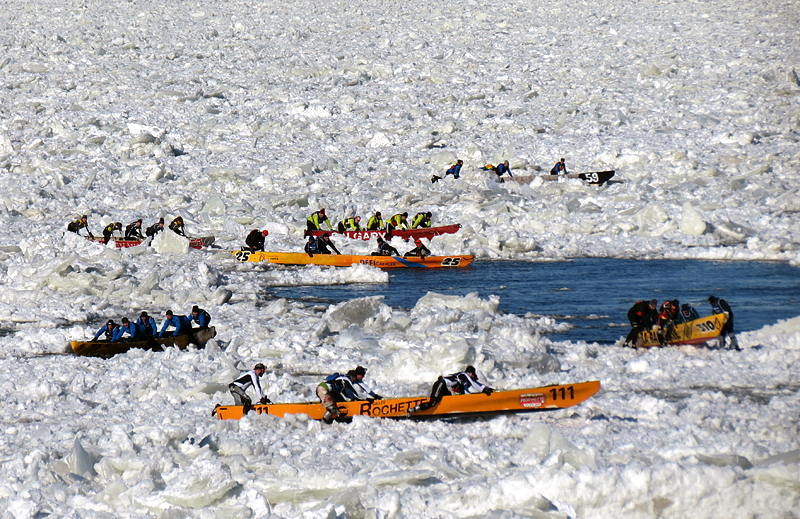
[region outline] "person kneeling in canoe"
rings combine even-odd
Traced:
[[[245,392],[252,386],[254,388],[259,399],[260,405],[273,404],[266,396],[263,391],[260,384],[260,379],[265,373],[265,366],[261,363],[257,363],[253,369],[240,374],[233,382],[229,384],[229,389],[236,406],[243,406],[245,415],[249,411],[252,406],[252,400]]]
[[[421,239],[417,238],[414,240],[416,247],[410,250],[404,254],[404,257],[420,257],[423,259],[427,256],[431,256],[431,251],[422,243]]]
[[[423,228],[430,228],[431,224],[432,212],[422,212],[415,215],[412,220],[412,229]]]
[[[118,330],[119,326],[112,320],[108,320],[106,324],[98,330],[93,339],[95,342],[99,339],[101,335],[105,334],[105,340],[112,341]]]
[[[361,217],[359,216],[353,216],[355,217],[350,217],[343,220],[338,223],[337,228],[340,233],[343,233],[347,231],[361,231],[363,230],[360,225]]]
[[[189,334],[191,331],[191,325],[192,319],[184,315],[174,315],[171,309],[165,312],[165,319],[161,330],[158,335],[158,339],[164,336],[165,332],[169,326],[173,326],[175,330],[172,336],[176,336],[184,334]]]
[[[124,236],[126,240],[143,240],[144,238],[141,233],[141,229],[143,220],[141,218],[126,226]]]
[[[112,237],[114,232],[119,231],[121,236],[122,225],[119,221],[115,223],[111,223],[106,226],[103,231],[103,235],[104,239],[103,243],[106,244],[110,241]]]
[[[200,308],[196,305],[193,305],[190,318],[191,322],[195,322],[199,325],[199,329],[208,329],[210,324],[211,318],[210,314],[205,310]]]
[[[317,243],[319,254],[332,254],[331,249],[337,254],[341,255],[341,254],[333,243],[328,233],[324,233]]]
[[[370,254],[376,256],[399,256],[399,251],[381,238],[382,237],[377,238],[378,251]]]
[[[367,400],[379,400],[384,399],[368,387],[363,382],[366,371],[361,365],[343,375],[336,373],[332,374],[317,386],[316,393],[326,411],[322,420],[330,424],[334,419],[339,417],[340,413],[336,407],[335,402]]]
[[[140,327],[143,331],[145,337],[149,339],[157,335],[158,331],[157,325],[155,319],[148,315],[147,311],[142,311],[139,318],[136,320],[135,324]]]
[[[116,342],[123,339],[123,335],[127,333],[130,341],[144,340],[146,339],[144,330],[136,324],[129,321],[127,317],[123,317],[121,321],[122,325],[118,327],[114,336],[110,342]]]
[[[410,418],[414,413],[432,408],[438,404],[444,396],[450,395],[471,394],[483,393],[489,396],[495,390],[478,382],[476,371],[474,367],[469,364],[464,371],[445,376],[440,376],[433,385],[429,401],[416,406],[408,410],[407,415]]]
[[[696,309],[687,303],[683,303],[681,306],[681,309],[678,315],[678,323],[686,323],[700,318],[698,313]]]
[[[264,251],[265,237],[269,234],[267,230],[262,231],[255,229],[250,232],[246,238],[244,250],[248,250],[252,253],[259,251]]]
[[[182,217],[178,216],[169,224],[169,229],[181,236],[186,237],[185,226]]]

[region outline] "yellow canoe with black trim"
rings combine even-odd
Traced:
[[[724,325],[728,319],[728,312],[723,312],[680,324],[675,325],[666,338],[666,345],[692,345],[703,344],[707,342],[718,338]],[[640,333],[637,339],[636,346],[646,348],[661,346],[658,335],[658,330],[647,330]]]
[[[117,354],[124,353],[134,348],[148,350],[161,350],[166,347],[176,347],[184,350],[190,343],[203,347],[207,341],[216,336],[215,326],[205,329],[193,329],[191,333],[175,336],[169,336],[140,341],[129,341],[121,340],[114,343],[106,340],[94,341],[71,341],[71,349],[76,356],[87,356],[108,358]]]
[[[469,255],[412,257],[388,256],[341,255],[333,254],[315,254],[311,256],[306,253],[269,252],[230,251],[240,262],[265,262],[273,264],[292,265],[319,265],[326,266],[347,267],[357,264],[369,265],[380,268],[460,268],[467,267],[473,260],[475,256]]]
[[[572,384],[503,391],[494,391],[491,395],[479,394],[444,396],[440,403],[431,409],[414,413],[413,418],[438,417],[471,414],[485,414],[511,412],[537,412],[566,408],[580,404],[598,392],[600,388],[600,381],[590,381]],[[422,403],[429,401],[429,397],[409,397],[362,401],[344,402],[336,404],[342,417],[350,417],[358,415],[385,418],[406,418],[408,410]],[[315,420],[321,420],[325,411],[320,403],[297,403],[253,405],[248,414],[267,414],[282,418],[288,414],[304,414]],[[216,417],[223,420],[240,419],[244,416],[244,406],[224,406],[218,405],[215,410]]]

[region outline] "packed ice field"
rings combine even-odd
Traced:
[[[425,242],[434,254],[474,254],[477,260],[553,260],[582,257],[800,261],[800,99],[797,2],[527,2],[192,2],[6,1],[0,4],[0,284],[0,440],[0,507],[3,517],[503,518],[798,517],[800,508],[800,432],[798,428],[800,317],[737,335],[743,352],[688,347],[640,351],[582,342],[552,342],[546,335],[565,326],[556,320],[503,314],[494,293],[460,297],[429,293],[411,309],[390,308],[379,298],[356,299],[330,307],[259,298],[269,286],[347,283],[391,283],[387,273],[373,268],[276,268],[239,264],[230,256],[251,229],[268,229],[267,250],[301,251],[307,215],[324,206],[334,224],[345,216],[432,211],[434,225],[461,223],[461,231]],[[253,416],[229,423],[210,416],[215,403],[231,404],[227,383],[258,361],[268,368],[262,383],[275,402],[314,401],[314,386],[330,372],[367,367],[366,384],[384,396],[425,395],[436,377],[475,364],[481,380],[500,390],[600,379],[602,391],[581,405],[560,411],[474,419],[419,421],[362,418],[329,426],[302,417]],[[90,338],[107,318],[188,311],[196,303],[210,312],[218,334],[204,349],[129,352],[109,359],[79,358],[66,353],[68,341]],[[198,251],[168,232],[147,246],[118,251],[63,231],[84,213],[95,236],[109,222],[183,218],[189,235],[217,237],[215,247]],[[480,167],[509,159],[514,177],[546,173],[563,156],[570,172],[616,170],[613,181],[598,187],[579,180],[502,183]],[[336,239],[342,253],[369,253],[376,244]],[[457,159],[465,161],[461,178],[430,183]]]

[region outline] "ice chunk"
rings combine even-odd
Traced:
[[[680,226],[680,230],[686,234],[693,235],[702,235],[705,231],[706,225],[698,211],[693,208],[692,203],[688,201],[683,204],[681,221]]]
[[[362,327],[366,320],[375,316],[381,309],[384,305],[384,296],[374,296],[347,301],[333,306],[328,309],[325,315],[325,320],[330,330],[336,332],[348,328],[352,323]]]
[[[73,452],[70,456],[69,465],[70,470],[74,473],[86,477],[90,477],[96,475],[94,468],[94,461],[87,451],[83,448],[79,438],[76,437],[74,444],[74,448]]]
[[[157,252],[162,253],[172,252],[183,253],[187,253],[189,249],[189,239],[171,231],[165,229],[164,231],[159,233],[154,237],[151,245]]]

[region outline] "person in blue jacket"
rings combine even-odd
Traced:
[[[110,342],[116,342],[122,339],[124,334],[128,333],[130,341],[142,340],[145,338],[142,328],[135,324],[130,322],[127,317],[123,317],[121,321],[122,324],[116,329],[116,333]]]
[[[106,324],[101,328],[98,331],[95,335],[93,340],[97,341],[101,335],[105,334],[106,340],[112,341],[117,332],[117,329],[120,327],[112,320],[108,320]]]
[[[508,173],[509,177],[513,177],[513,174],[511,172],[508,159],[502,163],[497,165],[497,166],[494,170],[497,176],[501,177],[502,175]]]
[[[552,175],[568,174],[565,163],[565,159],[561,158],[559,162],[557,162],[551,170],[550,173]]]
[[[459,159],[456,163],[451,166],[445,173],[445,177],[448,175],[453,175],[455,179],[460,178],[460,172],[463,165],[463,161]]]
[[[206,310],[199,308],[197,305],[193,305],[191,313],[191,321],[197,323],[200,329],[205,329],[209,328],[209,324],[211,320],[210,314]]]
[[[153,317],[149,316],[147,312],[143,311],[140,316],[135,323],[141,328],[144,335],[149,338],[157,335],[158,331],[157,323]]]
[[[171,326],[175,328],[175,330],[172,336],[176,336],[190,333],[192,319],[183,315],[174,315],[171,309],[165,312],[165,320],[161,330],[158,335],[158,338],[163,337],[168,327]]]
[[[384,399],[365,385],[363,381],[366,371],[364,367],[358,366],[344,375],[336,373],[327,377],[324,381],[317,386],[316,393],[326,411],[322,420],[330,424],[334,419],[339,417],[339,413],[335,403],[345,401],[380,400]]]

